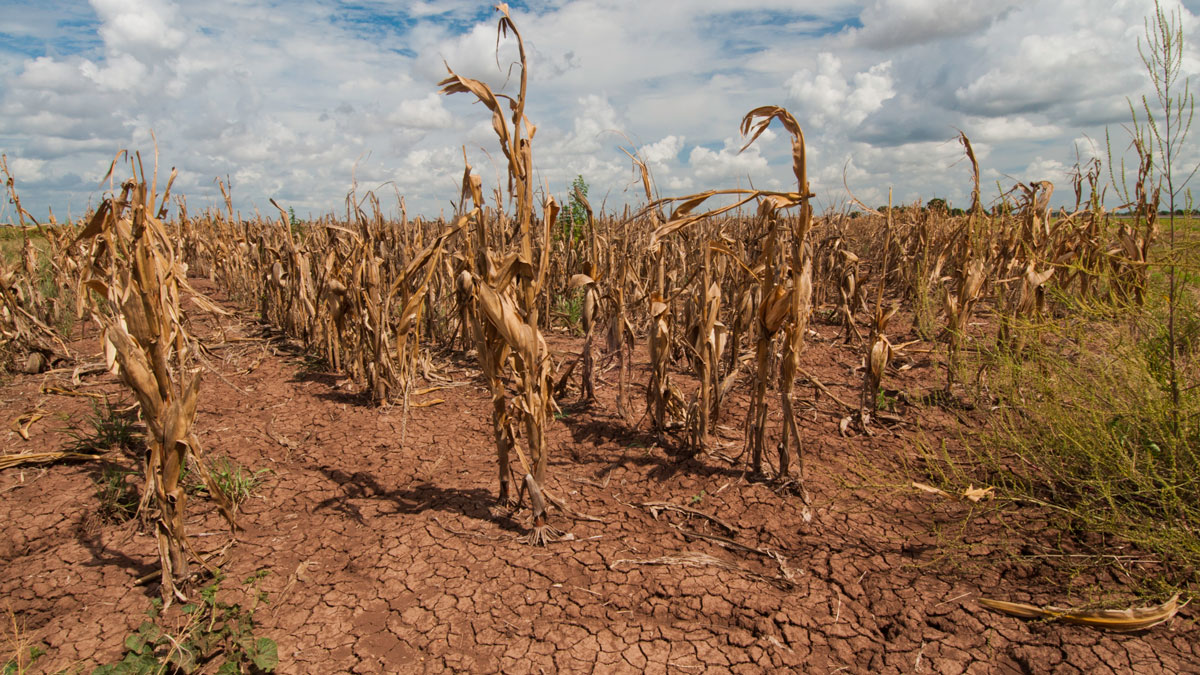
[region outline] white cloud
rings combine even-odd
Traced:
[[[444,129],[450,127],[452,123],[452,117],[449,111],[443,106],[443,97],[434,91],[420,99],[410,100],[401,102],[394,115],[388,118],[390,122],[409,127],[420,129]]]
[[[611,132],[621,132],[623,126],[615,109],[605,96],[592,94],[582,97],[577,102],[577,112],[572,123],[572,130],[567,136],[558,150],[575,154],[594,153],[602,151],[601,137]]]
[[[38,181],[44,179],[43,169],[46,165],[46,161],[39,159],[30,159],[17,157],[12,159],[8,163],[8,168],[13,175],[19,176],[22,181]]]
[[[656,142],[641,148],[641,157],[648,163],[665,167],[673,163],[684,146],[685,139],[681,136],[669,135]]]
[[[817,71],[799,70],[788,80],[789,98],[810,115],[809,119],[818,124],[832,124],[840,126],[857,126],[896,94],[891,76],[892,62],[888,61],[875,64],[865,71],[856,73],[848,80],[842,74],[842,62],[830,52],[819,53]]]
[[[901,47],[970,34],[993,23],[1018,4],[1017,0],[872,0],[861,14],[862,28],[850,31],[849,36],[853,44],[882,49]]]
[[[111,48],[138,50],[144,49],[151,52],[168,53],[178,49],[185,43],[185,36],[183,32],[171,26],[175,13],[172,5],[152,0],[90,0],[102,23],[100,35]]]
[[[1048,180],[1059,187],[1063,187],[1070,174],[1071,169],[1060,160],[1038,156],[1024,168],[1021,175],[1016,177],[1019,181],[1026,182]]]
[[[965,131],[972,140],[996,143],[1014,140],[1038,140],[1051,139],[1061,135],[1065,132],[1060,126],[1053,124],[1038,123],[1020,115],[996,118],[976,117],[968,118]]]
[[[954,136],[960,128],[972,138],[985,175],[999,178],[1057,171],[1097,152],[1079,139],[1096,138],[1102,158],[1105,124],[1121,145],[1128,98],[1150,91],[1136,48],[1152,0],[985,1],[981,0],[820,0],[798,10],[794,0],[705,0],[647,3],[630,0],[537,0],[513,15],[526,41],[530,64],[528,117],[538,128],[533,151],[539,178],[561,197],[577,174],[611,207],[642,200],[640,181],[620,147],[638,147],[664,195],[739,185],[786,187],[792,184],[790,144],[776,128],[741,155],[737,126],[745,112],[760,105],[788,105],[807,133],[811,181],[824,205],[843,200],[842,171],[867,203],[885,202],[889,186],[899,201],[936,196],[963,201],[970,181]],[[0,17],[0,27],[29,51],[0,44],[0,139],[29,210],[81,211],[118,148],[152,153],[148,131],[157,133],[161,162],[181,169],[177,190],[188,195],[193,211],[220,200],[212,177],[230,175],[238,207],[248,212],[275,196],[303,213],[338,212],[354,171],[362,191],[392,180],[406,197],[410,213],[437,213],[455,199],[464,148],[489,193],[504,175],[489,112],[468,95],[442,96],[436,92],[446,66],[514,96],[519,82],[515,42],[506,38],[496,56],[496,14],[469,0],[399,3],[376,0],[337,6],[315,0],[97,0],[31,4]],[[1200,51],[1187,39],[1184,75],[1200,73]],[[1181,13],[1188,39],[1199,26],[1191,0]]]
[[[144,83],[148,70],[146,66],[131,55],[122,53],[115,55],[106,61],[105,65],[100,66],[90,61],[86,61],[81,64],[79,69],[81,74],[104,89],[119,92],[125,92],[133,89],[140,84]]]
[[[724,147],[716,151],[700,146],[693,147],[688,158],[688,164],[697,178],[706,183],[713,183],[724,180],[762,179],[768,175],[769,165],[767,159],[761,153],[760,147],[757,143],[740,153],[741,143],[735,138],[725,138]]]

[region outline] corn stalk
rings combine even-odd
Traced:
[[[767,365],[773,337],[781,328],[785,329],[784,349],[780,367],[779,381],[783,418],[783,431],[779,447],[779,475],[782,480],[790,480],[790,449],[793,444],[803,486],[803,451],[794,412],[793,397],[794,384],[812,303],[812,261],[807,239],[812,226],[811,194],[807,178],[806,150],[803,132],[793,116],[784,107],[766,106],[751,110],[741,121],[742,135],[752,135],[742,149],[748,148],[767,128],[773,120],[778,120],[791,137],[794,174],[797,180],[798,192],[781,195],[767,195],[760,201],[759,216],[766,229],[766,243],[763,255],[762,300],[759,317],[754,395],[747,417],[747,433],[751,456],[751,471],[761,475],[767,412],[765,397],[768,376]],[[778,210],[797,205],[801,208],[790,234],[790,255],[785,269],[776,270],[775,253],[779,244],[781,226]]]
[[[536,130],[525,115],[528,70],[524,42],[504,3],[495,7],[502,14],[498,26],[498,39],[511,31],[518,44],[520,75],[519,93],[515,99],[507,97],[512,119],[506,119],[499,97],[486,84],[454,73],[439,83],[444,94],[471,93],[491,111],[494,129],[508,163],[508,194],[515,199],[518,250],[498,261],[489,250],[479,182],[469,179],[469,166],[464,179],[476,205],[471,217],[475,220],[475,264],[470,285],[475,302],[476,339],[484,372],[493,384],[494,428],[497,439],[501,479],[501,501],[507,500],[508,447],[516,450],[525,474],[522,486],[529,491],[533,508],[533,523],[529,543],[541,544],[557,536],[547,523],[544,501],[547,458],[545,427],[549,411],[554,404],[551,391],[553,366],[539,327],[540,305],[549,262],[550,226],[557,219],[558,205],[550,198],[544,205],[541,236],[542,252],[535,262],[533,245],[534,223],[532,138]],[[515,410],[523,421],[529,457],[522,452],[504,412],[503,393],[497,388],[506,348],[512,351],[517,393]]]
[[[143,172],[140,181],[126,180],[118,197],[105,199],[77,241],[91,243],[90,264],[84,271],[83,285],[94,293],[96,317],[101,327],[106,359],[134,394],[149,432],[145,462],[146,486],[140,510],[143,518],[154,522],[161,566],[162,595],[168,604],[174,597],[183,600],[190,576],[189,558],[204,564],[189,543],[184,523],[187,495],[179,480],[190,455],[230,527],[236,527],[231,505],[203,461],[199,441],[193,429],[201,379],[194,360],[195,342],[186,330],[186,314],[180,302],[186,292],[196,304],[211,310],[216,308],[189,287],[173,235],[164,226],[165,207],[156,213],[156,180],[148,186]],[[160,204],[166,205],[174,177],[173,171]]]

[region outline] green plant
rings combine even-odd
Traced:
[[[306,374],[316,374],[327,373],[334,369],[327,358],[320,354],[306,353],[299,356],[299,371]]]
[[[302,223],[297,217],[293,207],[288,207],[288,223],[292,234],[298,237],[304,235],[304,228]]]
[[[589,188],[582,175],[578,175],[572,182],[571,189],[566,208],[559,218],[559,222],[563,224],[561,230],[555,234],[556,239],[564,239],[571,245],[579,243],[585,235],[585,228],[587,224],[587,210],[583,202],[587,197]]]
[[[1168,277],[1167,300],[1167,379],[1172,401],[1172,430],[1177,439],[1186,433],[1181,427],[1180,406],[1182,385],[1180,381],[1178,315],[1181,298],[1187,295],[1188,284],[1181,278],[1176,215],[1177,203],[1200,164],[1181,179],[1175,172],[1175,163],[1186,142],[1194,115],[1194,98],[1190,90],[1190,77],[1180,82],[1184,59],[1182,18],[1178,11],[1169,15],[1156,0],[1154,13],[1145,26],[1146,43],[1138,42],[1138,50],[1155,90],[1155,110],[1145,94],[1140,99],[1141,117],[1131,100],[1130,104],[1133,144],[1142,160],[1150,162],[1151,170],[1146,173],[1145,184],[1138,187],[1139,196],[1153,190],[1152,204],[1157,205],[1162,187],[1166,187],[1168,237],[1165,261]]]
[[[889,395],[886,391],[881,389],[877,393],[876,409],[894,412],[897,401],[896,397]]]
[[[0,671],[0,675],[23,675],[28,672],[27,668],[33,665],[34,662],[46,653],[43,649],[37,646],[28,646],[27,656],[16,655],[10,660],[5,663]]]
[[[261,476],[271,470],[267,469],[250,470],[224,456],[217,455],[211,459],[211,470],[213,480],[230,501],[235,509],[253,495],[259,484]],[[201,491],[205,489],[203,485],[199,485],[197,489]]]
[[[1200,315],[1194,309],[1180,307],[1176,314],[1174,325],[1174,340],[1171,334],[1169,325],[1151,325],[1153,332],[1141,341],[1141,346],[1148,369],[1154,376],[1159,385],[1164,391],[1171,392],[1172,356],[1178,361],[1182,358],[1193,355],[1200,346]],[[1175,347],[1172,355],[1172,343]]]
[[[130,484],[127,478],[137,473],[112,465],[104,465],[100,476],[96,479],[97,495],[100,504],[97,514],[103,522],[118,523],[126,522],[135,516],[139,503],[139,497],[135,487]]]
[[[170,619],[163,613],[161,600],[153,599],[145,620],[136,632],[127,636],[124,642],[126,653],[121,661],[94,669],[91,675],[173,675],[200,672],[214,672],[220,675],[273,672],[278,663],[277,645],[271,638],[255,636],[254,614],[259,604],[267,602],[267,594],[257,589],[257,583],[267,574],[267,570],[261,570],[245,580],[250,600],[247,606],[218,599],[222,577],[218,576],[212,583],[200,590],[199,601],[183,605]]]
[[[555,296],[552,309],[552,313],[562,318],[571,332],[576,335],[583,335],[582,321],[583,317],[585,289],[573,289]]]
[[[705,490],[701,490],[700,492],[692,496],[689,500],[689,505],[693,506],[701,503],[703,499],[707,494]]]
[[[127,451],[136,448],[138,443],[135,418],[132,411],[121,409],[106,397],[102,400],[92,399],[92,412],[86,415],[82,425],[72,425],[65,430],[73,441],[68,449],[73,452],[90,453],[103,453],[116,450]]]
[[[1185,569],[1200,565],[1200,486],[1194,478],[1200,473],[1200,434],[1193,428],[1180,438],[1173,428],[1174,405],[1164,375],[1161,342],[1142,340],[1135,329],[1103,319],[1084,321],[1076,316],[1077,324],[1047,326],[1020,357],[1001,349],[986,355],[990,393],[1002,402],[979,435],[965,440],[966,462],[947,454],[927,456],[928,475],[935,479],[953,476],[955,483],[989,484],[1015,499],[1049,505],[1082,530],[1116,535]],[[1185,391],[1178,411],[1184,420],[1200,416],[1200,394]],[[1164,303],[1140,310],[1136,324],[1160,323],[1166,311]],[[1200,582],[1192,571],[1162,581],[1178,585]],[[1147,357],[1147,344],[1157,344],[1154,360]]]

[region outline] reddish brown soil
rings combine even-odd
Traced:
[[[252,339],[224,344],[204,385],[197,426],[205,451],[266,472],[256,493],[240,510],[240,531],[224,567],[231,585],[263,568],[270,604],[257,610],[257,633],[278,641],[281,673],[466,671],[479,672],[756,672],[785,669],[807,672],[1179,672],[1200,670],[1200,632],[1191,606],[1169,623],[1136,635],[1021,620],[990,612],[976,603],[980,596],[1059,605],[1123,597],[1132,577],[1151,568],[1117,543],[1063,529],[1050,512],[998,500],[972,504],[914,490],[910,481],[923,479],[918,442],[936,448],[970,433],[972,421],[936,408],[907,408],[900,424],[871,436],[838,434],[839,405],[807,385],[799,387],[812,519],[796,495],[744,477],[743,468],[715,455],[681,460],[614,414],[616,371],[603,375],[597,404],[583,407],[568,393],[550,434],[549,488],[575,508],[604,522],[576,520],[552,511],[553,523],[574,537],[539,549],[523,543],[529,511],[509,515],[494,505],[497,483],[486,394],[470,359],[444,360],[441,373],[456,385],[417,398],[445,400],[430,407],[369,408],[334,375],[306,369],[300,356],[244,320],[224,319],[226,335]],[[0,603],[13,611],[25,637],[48,650],[31,672],[83,671],[121,658],[123,638],[139,625],[156,586],[132,583],[157,568],[155,542],[133,525],[96,524],[98,462],[19,467],[0,472]],[[30,441],[4,430],[5,452],[60,449],[71,440],[63,429],[92,410],[87,398],[40,393],[44,384],[129,398],[110,375],[85,376],[76,388],[67,373],[10,377],[0,391],[0,419],[6,423],[32,407],[54,413],[32,425]],[[803,366],[847,402],[854,402],[856,352],[833,341],[836,328],[818,324]],[[202,496],[189,502],[189,528],[200,551],[218,550],[230,538],[215,510]],[[942,371],[918,355],[914,368],[889,375],[888,386],[912,392],[934,385]],[[737,528],[733,535],[698,517],[669,511],[653,515],[643,502],[670,502],[710,514]],[[683,530],[724,536],[746,547],[779,553],[784,563],[749,550],[683,534]],[[740,429],[746,398],[744,382],[721,423]],[[719,453],[738,456],[742,434],[729,428],[718,435]],[[1119,565],[1106,564],[1097,554],[1121,554]],[[94,331],[76,344],[94,352]]]

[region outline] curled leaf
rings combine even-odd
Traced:
[[[1104,609],[1096,610],[1082,610],[1050,606],[1040,607],[1022,603],[1017,603],[986,598],[980,598],[979,603],[985,607],[1020,618],[1057,620],[1069,623],[1122,632],[1145,630],[1165,622],[1174,617],[1188,602],[1179,603],[1180,594],[1176,593],[1173,597],[1159,605],[1148,607],[1135,607],[1119,610]]]

